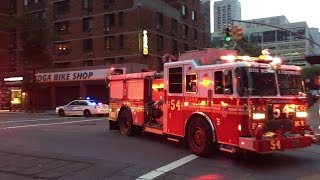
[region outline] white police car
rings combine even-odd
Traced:
[[[95,100],[85,99],[83,100],[79,99],[81,100],[76,100],[72,101],[66,105],[62,106],[56,107],[56,113],[60,116],[82,116],[89,117],[93,115],[103,116],[104,115],[108,115],[109,113],[109,106],[106,104],[101,103]]]

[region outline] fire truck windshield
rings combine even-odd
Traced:
[[[236,75],[238,78],[238,92],[240,96],[245,96],[249,95],[256,96],[274,96],[278,94],[277,89],[276,74],[277,76],[279,89],[280,91],[280,95],[284,96],[289,95],[297,95],[303,90],[302,82],[300,78],[300,71],[286,71],[282,70],[276,71],[271,71],[265,68],[247,67],[249,68],[241,67],[236,69]]]
[[[303,92],[303,86],[302,82],[301,75],[300,71],[295,71],[279,70],[278,72],[277,70],[278,81],[280,93],[280,95],[299,95],[300,92]]]

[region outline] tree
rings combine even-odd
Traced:
[[[49,51],[48,46],[51,42],[49,23],[46,19],[40,19],[32,15],[26,14],[28,15],[23,15],[14,17],[9,23],[10,27],[14,30],[18,38],[20,48],[18,61],[21,66],[24,70],[29,70],[38,69],[46,67],[50,64],[51,60]]]
[[[319,87],[315,82],[315,78],[319,76],[320,76],[320,67],[318,66],[314,66],[316,67],[303,68],[302,71],[302,76],[306,84],[305,84],[307,89],[312,90],[314,90],[319,88]]]
[[[239,55],[243,55],[256,56],[256,57],[260,55],[261,55],[261,47],[253,43],[244,41],[245,40],[242,40],[240,41],[236,44],[235,49],[237,50],[238,54]]]
[[[39,17],[29,14],[25,14],[21,15],[17,15],[8,21],[8,26],[12,33],[17,37],[18,43],[18,51],[17,65],[21,70],[24,77],[26,78],[23,85],[30,98],[30,102],[29,107],[30,105],[33,113],[36,108],[36,96],[35,96],[37,89],[35,75],[36,70],[45,68],[49,66],[51,62],[51,58],[49,49],[49,45],[51,44],[52,40],[50,32],[49,23],[48,19],[40,19]]]

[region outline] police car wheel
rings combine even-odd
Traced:
[[[120,130],[123,135],[128,136],[133,136],[135,132],[134,131],[134,127],[132,123],[133,122],[132,117],[129,111],[127,110],[122,110],[119,115],[118,121]]]
[[[188,127],[187,134],[187,139],[188,145],[191,151],[195,154],[199,156],[209,157],[214,151],[215,147],[213,141],[213,136],[212,131],[210,127],[206,121],[202,118],[198,117],[193,119]]]
[[[59,109],[58,114],[58,115],[62,117],[63,116],[65,116],[65,113],[63,109]]]
[[[85,117],[89,117],[93,115],[91,114],[90,110],[86,109],[87,110],[84,110],[83,114]]]

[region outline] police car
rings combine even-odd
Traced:
[[[104,104],[95,100],[91,100],[88,98],[83,100],[81,99],[72,101],[66,105],[62,106],[56,107],[56,113],[60,116],[82,116],[89,117],[93,115],[103,116],[104,115],[108,115],[109,113],[109,106],[106,104]]]

